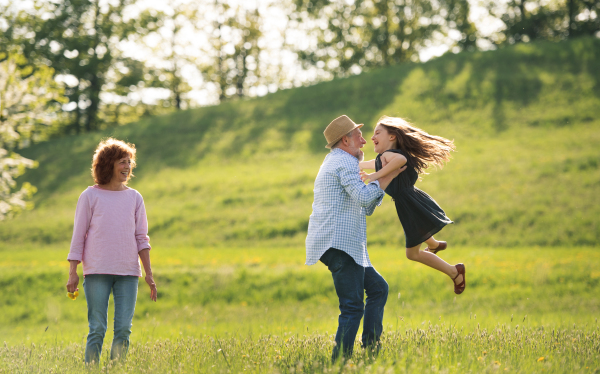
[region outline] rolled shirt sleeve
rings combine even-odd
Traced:
[[[367,216],[371,216],[374,212],[376,208],[376,207],[380,206],[382,202],[385,195],[385,191],[381,190],[380,185],[378,181],[373,181],[368,184],[368,186],[373,185],[377,186],[377,189],[381,192],[379,197],[368,206],[367,207],[363,207],[364,214]]]
[[[67,260],[73,260],[82,261],[85,242],[90,224],[92,212],[88,196],[85,190],[80,196],[77,203],[74,221],[73,235]]]
[[[135,237],[136,239],[138,252],[144,249],[151,249],[149,242],[150,239],[148,235],[148,225],[145,207],[143,199],[140,194],[139,196],[140,201],[138,204],[135,215]]]
[[[362,181],[358,172],[358,163],[355,169],[345,163],[340,165],[338,172],[339,179],[342,186],[350,196],[353,199],[362,207],[367,209],[372,214],[375,208],[381,201],[385,195],[384,191],[379,188],[379,183],[376,181],[367,185]]]

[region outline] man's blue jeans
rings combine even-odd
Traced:
[[[129,345],[129,339],[138,291],[138,277],[100,274],[91,274],[84,277],[83,285],[88,308],[88,315],[89,331],[85,353],[85,362],[90,364],[93,360],[98,365],[107,326],[107,320],[109,297],[112,289],[115,307],[114,320],[114,336],[111,351],[111,359],[122,358],[126,356]]]
[[[338,328],[335,339],[336,343],[332,355],[334,361],[338,358],[341,348],[345,357],[352,356],[354,342],[361,320],[364,314],[362,341],[363,349],[378,344],[383,329],[382,321],[388,294],[388,284],[378,272],[372,267],[363,267],[357,264],[351,256],[340,250],[330,248],[320,259],[328,268],[331,272],[339,302],[340,313],[338,323]],[[363,300],[365,291],[367,296],[365,307]]]

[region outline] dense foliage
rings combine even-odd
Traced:
[[[24,173],[25,169],[35,167],[36,163],[32,160],[22,157],[18,152],[19,148],[29,145],[33,141],[38,140],[45,127],[49,127],[58,121],[57,113],[63,100],[61,87],[52,79],[54,71],[46,66],[37,67],[27,63],[18,49],[0,51],[0,222],[26,207],[26,200],[35,192],[35,188],[28,183],[18,187],[15,179]]]

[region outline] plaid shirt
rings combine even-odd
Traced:
[[[313,210],[310,218],[306,243],[306,264],[311,265],[317,263],[322,255],[330,248],[341,250],[349,254],[357,264],[366,267],[372,267],[367,251],[366,228],[366,215],[371,215],[380,204],[385,194],[379,187],[379,183],[375,181],[365,185],[361,180],[359,173],[358,159],[344,151],[336,148],[327,155],[320,169],[315,182]]]

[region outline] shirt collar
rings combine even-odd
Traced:
[[[346,156],[358,163],[358,159],[347,152],[339,148],[334,148],[331,152],[331,154]]]

